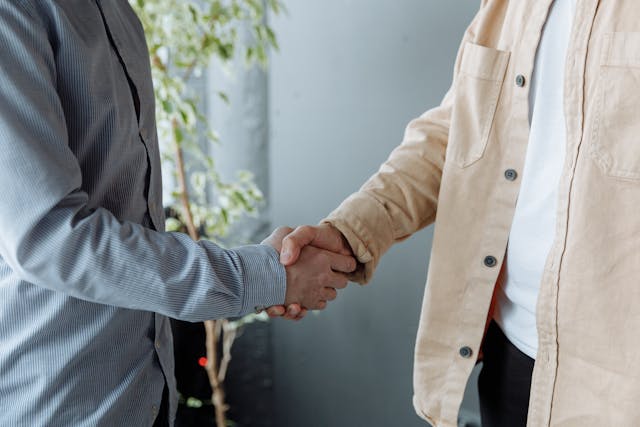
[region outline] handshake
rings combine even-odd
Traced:
[[[261,243],[274,247],[280,254],[280,261],[286,268],[287,287],[284,305],[270,307],[266,310],[270,317],[282,317],[292,320],[301,320],[306,314],[308,310],[323,310],[329,302],[337,299],[337,290],[346,288],[348,281],[348,274],[354,272],[357,267],[357,262],[348,243],[340,231],[328,223],[317,226],[302,226],[294,230],[288,227],[282,227],[277,229],[266,239]]]

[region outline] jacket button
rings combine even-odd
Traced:
[[[495,257],[491,256],[488,256],[484,258],[484,265],[491,268],[495,267],[497,264],[497,260]]]
[[[460,348],[459,352],[460,356],[466,359],[470,358],[473,354],[473,350],[469,347],[467,346],[463,346],[465,347]]]
[[[525,76],[520,74],[516,76],[516,85],[519,87],[524,87],[526,83],[526,78],[524,77]]]
[[[507,169],[504,174],[506,179],[509,181],[514,181],[516,180],[518,176],[517,172],[513,169]]]

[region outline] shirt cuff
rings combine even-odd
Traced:
[[[272,247],[268,245],[250,245],[231,250],[238,256],[242,265],[244,283],[240,316],[255,312],[271,306],[284,304],[286,293],[286,271],[279,259],[279,253]]]

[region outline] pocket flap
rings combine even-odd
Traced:
[[[486,47],[468,42],[464,46],[461,63],[460,70],[464,74],[481,79],[495,81],[503,81],[506,69],[510,56],[510,52]]]

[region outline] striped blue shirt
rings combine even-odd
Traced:
[[[0,261],[0,426],[146,426],[153,425],[166,383],[169,391],[169,416],[172,420],[177,407],[171,334],[167,316],[192,321],[244,315],[259,305],[283,304],[287,277],[272,247],[257,245],[226,250],[206,241],[194,242],[183,234],[163,232],[160,161],[154,114],[155,109],[148,54],[142,27],[126,0],[0,0]]]

